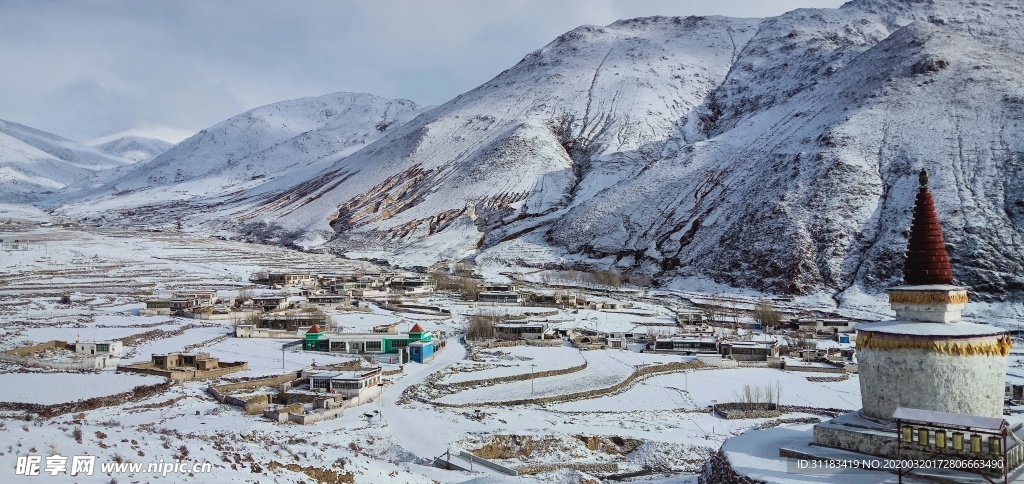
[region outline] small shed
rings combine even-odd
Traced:
[[[410,358],[413,362],[424,363],[428,362],[434,358],[434,346],[432,342],[427,342],[419,341],[421,342],[416,342],[409,345],[409,350]]]

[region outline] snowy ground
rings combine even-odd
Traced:
[[[3,401],[42,404],[46,405],[69,402],[124,392],[138,386],[151,385],[163,382],[164,378],[144,375],[116,374],[110,370],[99,373],[46,373],[42,374],[28,373],[0,373],[0,388],[3,388]]]
[[[618,473],[649,472],[640,479],[690,482],[706,458],[728,438],[770,421],[762,419],[728,421],[710,416],[710,403],[735,401],[746,386],[771,384],[780,389],[780,403],[807,407],[855,409],[860,405],[858,378],[836,383],[809,382],[806,377],[821,375],[759,368],[698,370],[648,377],[617,394],[548,405],[501,405],[505,401],[602,389],[623,381],[640,366],[685,361],[679,356],[641,354],[618,350],[578,350],[568,347],[507,347],[479,351],[480,362],[471,360],[455,335],[431,363],[407,365],[403,374],[390,379],[380,400],[345,412],[341,417],[309,426],[273,423],[218,403],[204,392],[206,382],[188,382],[146,399],[86,411],[81,423],[69,415],[23,422],[7,416],[0,424],[0,469],[15,469],[17,456],[92,454],[101,462],[211,461],[214,473],[159,477],[142,471],[94,475],[94,482],[124,481],[215,482],[252,480],[286,482],[313,481],[316,469],[351,472],[356,482],[512,482],[486,469],[468,473],[430,468],[423,464],[449,450],[480,450],[507,441],[521,442],[497,460],[510,467],[551,466],[574,462],[617,465]],[[225,241],[158,234],[120,234],[30,225],[18,237],[38,241],[30,251],[4,253],[0,263],[0,350],[55,339],[70,341],[125,338],[126,361],[148,361],[150,354],[185,350],[207,352],[223,361],[248,361],[249,370],[228,378],[271,376],[309,366],[351,361],[352,356],[288,350],[282,355],[283,340],[230,338],[233,322],[136,315],[145,298],[182,288],[209,287],[231,292],[245,287],[251,269],[294,267],[307,270],[337,270],[358,262]],[[3,362],[0,373],[0,402],[53,403],[120,392],[156,378],[103,372],[55,373]],[[330,313],[334,323],[345,331],[370,331],[376,325],[395,323],[404,332],[417,322],[427,330],[454,335],[470,314],[550,313],[550,308],[483,307],[428,295],[417,302],[451,310],[451,316],[387,311],[373,305],[369,313]],[[567,325],[601,328],[661,327],[670,318],[670,304],[658,305],[655,299],[635,299],[633,310],[559,312],[548,319]],[[466,389],[438,397],[444,403],[470,403],[468,407],[450,408],[402,398],[405,391],[444,369],[442,384],[568,368],[587,361],[587,369],[572,373]],[[513,479],[523,481],[563,482],[587,476],[576,471],[556,470]],[[816,416],[797,412],[781,418],[812,418]],[[64,290],[71,294],[71,304],[59,302]],[[82,429],[82,443],[75,441],[74,429]],[[548,451],[530,451],[529,441]]]

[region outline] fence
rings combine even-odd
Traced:
[[[518,471],[501,465],[480,457],[474,455],[474,454],[464,451],[460,451],[460,457],[470,462],[471,466],[474,464],[478,464],[511,476],[518,476]]]

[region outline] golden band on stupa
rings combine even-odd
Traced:
[[[913,291],[894,291],[889,293],[889,303],[906,304],[966,304],[968,301],[968,295],[966,290],[962,291],[923,291],[915,290]]]
[[[960,356],[975,356],[979,355],[994,356],[1008,356],[1013,345],[1011,338],[1006,334],[995,336],[984,336],[972,339],[934,339],[927,337],[913,337],[905,335],[867,332],[861,332],[856,339],[856,350],[860,351],[867,348],[878,350],[919,349]]]

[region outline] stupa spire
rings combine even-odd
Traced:
[[[950,285],[954,279],[940,224],[936,213],[933,199],[928,187],[928,175],[926,170],[922,169],[919,175],[920,188],[917,194],[904,268],[904,284],[909,285]]]

